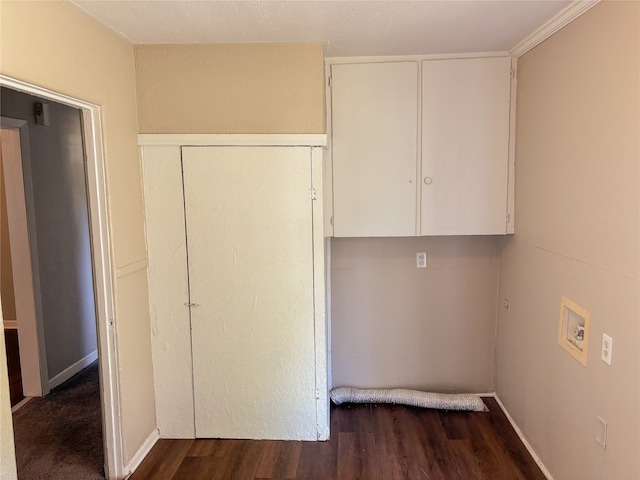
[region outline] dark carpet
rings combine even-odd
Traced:
[[[102,434],[98,366],[96,361],[43,398],[34,398],[13,414],[13,420],[16,445],[16,455],[19,480],[57,480],[104,479]]]

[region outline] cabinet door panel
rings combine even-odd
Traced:
[[[456,59],[422,61],[423,106],[422,111],[421,235],[506,234],[510,87],[510,57],[494,58]]]
[[[392,236],[416,236],[416,191],[418,92],[418,62],[395,62],[393,63],[345,64],[332,66],[332,134],[334,233],[335,237]]]
[[[309,148],[215,147],[184,147],[183,166],[190,295],[190,302],[199,304],[191,308],[196,437],[307,440],[317,439],[315,385],[314,312],[311,180],[311,162]]]

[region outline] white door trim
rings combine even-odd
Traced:
[[[314,332],[314,336],[316,387],[316,408],[317,440],[323,441],[329,439],[330,419],[330,401],[328,393],[328,370],[326,298],[325,269],[325,240],[323,228],[324,224],[324,182],[323,153],[321,148],[311,148],[310,156],[312,177],[312,228],[313,244]]]
[[[4,155],[2,159],[5,177],[5,185],[11,256],[15,294],[16,324],[19,331],[18,335],[23,392],[26,397],[46,395],[49,391],[48,384],[49,380],[43,322],[38,262],[31,259],[37,259],[37,239],[35,227],[35,217],[33,211],[33,197],[31,177],[28,124],[26,120],[0,117],[1,130],[17,130],[19,135],[20,155]]]
[[[88,204],[91,228],[91,244],[93,263],[100,373],[101,402],[103,423],[103,434],[106,475],[108,479],[124,478],[124,473],[118,375],[118,363],[114,325],[114,307],[111,251],[109,229],[100,107],[96,105],[15,79],[0,74],[0,85],[48,99],[80,109],[83,117],[83,133],[85,145]]]
[[[324,134],[138,134],[138,146],[260,146],[296,146],[325,147],[327,142],[327,136]]]

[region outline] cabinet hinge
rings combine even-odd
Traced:
[[[508,224],[510,221],[510,213],[507,213],[506,216],[506,223]]]
[[[317,194],[316,189],[312,187],[310,190],[311,194],[311,200],[316,200],[317,198]]]
[[[329,76],[328,79],[328,86],[331,87],[332,87],[332,76]]]
[[[332,215],[330,218],[330,224],[333,225],[334,225],[334,218]]]
[[[516,75],[515,71],[512,68],[510,71],[510,77],[511,79],[515,79]]]
[[[315,399],[319,399],[320,397],[319,390],[317,389],[314,390],[315,398]]]

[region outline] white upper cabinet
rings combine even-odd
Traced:
[[[405,62],[347,64],[331,65],[332,104],[332,147],[334,236],[339,237],[416,236],[416,171],[418,136],[418,61]]]
[[[511,62],[509,57],[459,59],[422,61],[422,89],[421,222],[420,235],[507,234],[507,213],[509,141],[510,81]]]
[[[334,237],[504,234],[513,232],[513,169],[510,141],[512,103],[511,56],[488,56],[450,59],[441,58],[365,63],[331,64],[331,116]]]

